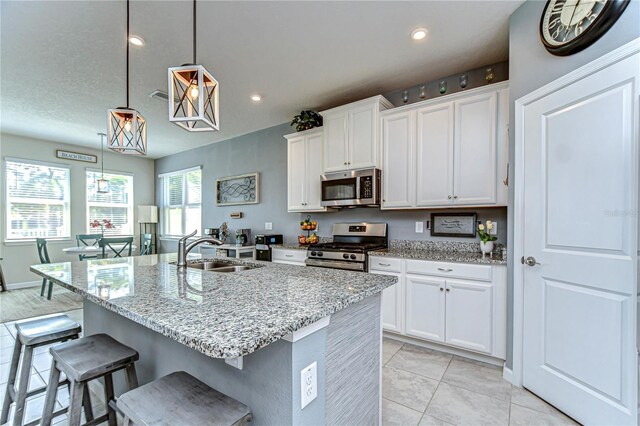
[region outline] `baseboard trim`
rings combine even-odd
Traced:
[[[508,368],[505,363],[504,367],[503,368],[503,378],[507,381],[513,384],[513,373],[512,369]]]
[[[7,284],[7,290],[12,290],[28,288],[40,286],[42,283],[41,279],[40,281],[33,281],[23,282],[19,283]]]
[[[447,353],[497,366],[503,367],[505,361],[501,359],[453,347],[432,342],[424,341],[419,339],[415,339],[411,337],[388,332],[384,331],[383,337],[414,345]]]

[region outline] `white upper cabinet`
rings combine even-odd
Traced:
[[[324,172],[328,172],[375,167],[380,167],[378,129],[380,111],[393,107],[391,103],[381,96],[377,96],[321,112],[323,117],[324,137]]]
[[[494,206],[507,204],[508,136],[508,83],[504,82],[388,111],[381,113],[382,144],[383,148],[383,209],[421,208],[467,206]],[[390,123],[402,116],[409,117],[416,114],[409,129]],[[401,181],[405,187],[412,194],[404,195],[400,189]],[[408,160],[404,152],[398,153],[404,146],[409,148]]]
[[[496,133],[497,121],[496,117],[497,109],[497,92],[492,92],[454,101],[455,108],[454,177],[454,185],[453,192],[455,204],[475,205],[492,204],[496,202],[496,190],[497,144]]]
[[[288,143],[288,212],[327,211],[321,204],[321,187],[323,136],[322,129],[314,129],[286,136]]]
[[[387,175],[384,171],[382,177],[383,187],[383,205],[396,208],[410,207],[414,205],[415,199],[413,172],[414,128],[415,111],[407,111],[388,115],[382,118],[383,154],[384,159],[383,170],[395,170]]]
[[[445,103],[418,109],[417,114],[417,121],[416,180],[417,188],[415,206],[420,207],[440,206],[450,204],[453,198],[454,134],[453,128],[454,116],[454,109],[452,103]]]

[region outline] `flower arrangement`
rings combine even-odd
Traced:
[[[101,229],[101,233],[104,233],[104,229],[114,229],[115,225],[108,219],[104,219],[100,220],[94,219],[94,220],[89,222],[90,227],[92,228],[96,228],[100,227]]]
[[[487,220],[486,222],[486,226],[482,223],[478,225],[478,234],[482,242],[485,243],[497,240],[497,236],[491,235],[491,232],[494,228],[493,222],[491,220]]]

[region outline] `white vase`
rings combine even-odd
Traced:
[[[487,241],[486,243],[481,241],[480,243],[480,247],[483,254],[483,258],[488,254],[492,253],[494,248],[494,242],[492,241]]]

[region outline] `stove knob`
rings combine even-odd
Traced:
[[[318,257],[322,257],[323,256],[323,252],[318,251],[317,253],[316,253]]]
[[[350,257],[350,259],[354,260],[356,259],[356,255],[355,254],[351,254]]]
[[[349,259],[349,255],[345,253],[344,255],[343,253],[343,258],[345,259]]]
[[[309,254],[312,256],[316,256],[317,253],[314,251],[313,251]]]

